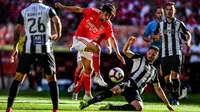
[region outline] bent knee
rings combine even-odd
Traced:
[[[138,106],[136,107],[135,107],[137,111],[143,111],[144,109],[144,107],[142,106]]]
[[[101,49],[99,45],[96,45],[94,49],[95,54],[96,53],[98,53],[102,50]]]

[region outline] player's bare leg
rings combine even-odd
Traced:
[[[87,44],[87,46],[84,51],[91,52],[93,53],[92,59],[93,61],[93,66],[95,74],[94,81],[95,83],[99,84],[99,85],[104,87],[108,85],[107,84],[103,79],[100,72],[100,54],[101,50],[100,46],[92,42],[91,42]]]

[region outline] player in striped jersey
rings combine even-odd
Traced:
[[[181,39],[183,39],[188,48],[191,46],[191,35],[189,31],[186,27],[184,23],[176,18],[175,17],[176,10],[174,2],[167,2],[165,8],[165,12],[166,18],[159,22],[154,32],[155,35],[152,37],[156,40],[162,40],[161,62],[162,69],[162,73],[164,77],[165,82],[170,94],[171,94],[172,98],[172,99],[171,103],[174,105],[179,105],[178,96],[179,98],[180,92],[181,83],[179,77],[179,76],[181,73],[181,67],[183,62],[182,44]],[[184,36],[181,35],[184,34]]]
[[[58,92],[58,88],[56,76],[56,69],[55,60],[52,47],[52,40],[58,40],[61,36],[61,30],[62,26],[59,18],[54,10],[50,7],[43,4],[43,0],[31,0],[31,4],[29,6],[22,10],[18,18],[14,33],[14,42],[13,56],[15,56],[17,42],[18,46],[21,53],[18,64],[16,72],[16,76],[11,85],[10,90],[8,97],[7,107],[6,112],[12,112],[12,107],[14,100],[18,93],[21,84],[26,76],[29,72],[30,71],[30,67],[35,60],[36,58],[39,61],[44,71],[50,90],[50,95],[52,100],[53,108],[53,112],[58,112],[58,99],[59,97]],[[24,28],[26,37],[24,44],[23,49],[20,48],[21,42],[23,43],[23,41],[18,43],[19,40],[20,31],[23,27]],[[56,33],[57,34],[51,35],[51,19],[54,24],[54,28]],[[11,56],[11,60],[16,59],[12,57]]]
[[[158,76],[156,68],[152,65],[156,58],[158,58],[159,53],[159,49],[155,46],[151,46],[145,56],[140,55],[136,54],[131,51],[130,50],[130,46],[135,42],[136,38],[131,36],[128,40],[126,44],[124,45],[123,52],[127,57],[133,60],[133,66],[129,78],[124,81],[121,82],[109,90],[101,93],[97,95],[92,99],[88,101],[81,101],[80,104],[80,109],[84,109],[90,105],[103,100],[106,98],[110,98],[114,95],[123,95],[128,103],[128,104],[117,106],[115,106],[111,104],[109,104],[104,107],[101,107],[98,109],[103,110],[127,110],[138,111],[142,111],[144,107],[143,104],[142,100],[140,96],[142,93],[148,82],[152,82],[155,90],[158,95],[163,101],[167,106],[167,107],[170,111],[174,111],[167,99],[159,83]]]

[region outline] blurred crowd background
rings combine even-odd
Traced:
[[[117,8],[117,13],[115,17],[111,20],[113,24],[114,34],[117,40],[120,51],[126,42],[128,37],[132,35],[137,37],[136,43],[132,46],[132,50],[136,52],[143,53],[148,50],[148,43],[144,42],[142,38],[145,27],[148,23],[154,19],[154,11],[156,6],[161,6],[164,8],[165,3],[170,0],[44,0],[44,4],[46,4],[54,8],[61,19],[63,27],[62,38],[54,44],[57,46],[60,46],[68,49],[72,42],[72,37],[76,30],[79,23],[82,18],[82,14],[72,13],[68,11],[64,10],[56,9],[54,5],[55,2],[59,2],[65,5],[74,5],[79,6],[84,8],[93,7],[98,7],[102,6],[105,2],[114,2]],[[21,10],[26,7],[30,4],[29,0],[0,0],[0,46],[11,45],[14,43],[13,37],[14,25]],[[195,39],[200,40],[200,0],[173,0],[176,4],[177,13],[176,11],[176,17],[185,23],[192,35],[192,44],[195,45]],[[64,55],[63,56],[61,52],[56,54],[58,74],[61,72],[61,74],[68,74],[68,76],[72,77],[74,68],[76,65],[76,57],[74,53],[72,56],[74,58],[70,59],[66,58],[65,56],[69,56],[70,52]],[[200,82],[200,73],[191,73],[191,64],[194,63],[199,65],[200,61],[200,55],[195,55],[198,58],[192,59],[191,58],[193,55],[187,54],[185,63],[183,73],[186,76],[181,79],[189,81],[197,80],[197,82]],[[106,68],[112,68],[113,64],[108,64],[109,61],[110,63],[115,62],[113,58],[107,62],[102,61],[102,66]],[[3,51],[2,55],[8,58],[10,53],[4,53]],[[67,69],[71,67],[73,71],[67,71]],[[105,51],[105,46],[102,46],[102,51]],[[196,51],[200,53],[200,48]],[[4,67],[6,66],[10,67],[10,65],[5,65],[4,63]],[[6,58],[2,59],[6,62]],[[116,64],[115,66],[121,66]],[[106,60],[105,58],[101,60]],[[195,76],[190,77],[195,74]],[[199,83],[195,85],[200,85]],[[199,42],[196,44],[199,45]],[[7,72],[6,70],[3,71]]]

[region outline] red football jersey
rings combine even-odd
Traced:
[[[79,25],[77,30],[75,34],[75,36],[85,37],[86,38],[93,39],[97,37],[103,33],[107,36],[109,37],[113,36],[113,32],[112,27],[110,21],[101,22],[100,19],[100,15],[101,11],[99,9],[95,8],[90,8],[86,9],[82,9],[82,13],[84,14],[84,17]]]
[[[104,34],[102,34],[96,38],[93,39],[93,41],[97,43],[98,45],[102,45],[101,44],[103,40],[107,40],[111,37],[109,37],[103,33]]]

